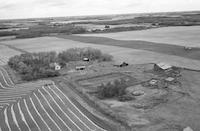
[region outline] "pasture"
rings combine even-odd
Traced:
[[[118,40],[138,40],[154,42],[159,43],[165,43],[170,44],[183,46],[200,47],[200,40],[199,36],[200,32],[200,26],[181,26],[179,27],[167,27],[152,29],[137,31],[131,31],[114,33],[110,33],[92,34],[81,34],[81,36],[88,36],[103,37],[110,38]]]
[[[137,64],[152,63],[165,62],[170,64],[176,66],[187,68],[195,69],[199,70],[200,61],[198,60],[181,57],[180,56],[164,54],[161,51],[160,53],[156,52],[129,48],[103,44],[99,43],[86,43],[79,41],[71,40],[67,38],[63,39],[64,38],[50,37],[38,37],[40,38],[25,39],[8,41],[4,41],[3,43],[16,48],[30,52],[52,51],[54,51],[59,52],[70,48],[81,47],[91,47],[99,49],[106,53],[108,53],[114,56],[114,60],[120,62],[125,61],[131,64]]]
[[[21,52],[11,49],[8,47],[4,45],[1,45],[0,43],[0,65],[6,65],[10,57],[17,55],[21,54],[19,53]]]

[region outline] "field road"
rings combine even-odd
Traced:
[[[15,85],[7,73],[3,68],[0,68],[0,81],[1,85],[0,94],[0,131],[106,131],[103,127],[98,125],[94,122],[78,108],[64,92],[51,81],[51,83],[34,82],[30,82],[30,84],[24,84],[21,88],[20,85]]]

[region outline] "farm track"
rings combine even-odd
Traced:
[[[96,124],[88,118],[85,114],[81,112],[75,104],[56,86],[54,82],[48,83],[47,85],[42,82],[32,82],[25,84],[19,84],[15,85],[7,73],[3,68],[0,68],[0,83],[1,81],[0,90],[0,131],[94,131],[92,130],[99,131],[105,131],[103,128]]]

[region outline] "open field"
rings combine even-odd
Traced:
[[[119,61],[126,61],[133,64],[151,63],[166,62],[171,64],[177,66],[199,70],[200,61],[192,59],[182,57],[174,55],[171,55],[150,51],[135,49],[120,47],[119,46],[107,45],[103,43],[105,45],[101,45],[101,43],[96,44],[97,43],[89,43],[79,42],[79,40],[75,41],[71,40],[67,37],[66,39],[53,37],[42,37],[38,38],[26,39],[7,41],[2,42],[7,45],[16,47],[17,48],[30,52],[52,51],[56,51],[58,52],[62,51],[66,49],[77,47],[91,47],[99,49],[114,56],[114,60]],[[165,49],[167,48],[162,48]]]
[[[18,55],[21,53],[17,51],[9,48],[6,46],[0,44],[0,65],[6,65],[10,57],[17,55]]]
[[[81,36],[90,36],[103,37],[110,38],[118,40],[138,40],[154,42],[159,43],[165,43],[170,44],[183,46],[200,47],[200,40],[199,36],[200,32],[200,26],[181,26],[179,27],[165,27],[161,28],[144,30],[138,31],[131,31],[114,33],[90,34],[81,34]]]
[[[62,90],[57,87],[53,81],[47,80],[26,83],[20,84],[14,84],[5,69],[2,66],[0,69],[0,130],[3,131],[65,131],[89,131],[93,130],[100,131],[107,131],[97,125],[86,116],[68,97]]]

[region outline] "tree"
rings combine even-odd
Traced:
[[[52,69],[51,70],[50,64],[56,62],[57,60],[57,56],[56,52],[41,52],[39,53],[30,53],[22,54],[18,56],[15,56],[9,59],[8,65],[20,74],[21,74],[23,80],[32,80],[42,78],[58,76],[59,74],[60,73],[56,71]]]
[[[114,82],[113,83],[109,82],[105,84],[102,83],[101,85],[97,87],[98,98],[99,97],[101,99],[107,98],[120,97],[124,95],[125,95],[125,90],[128,86],[128,85],[124,79],[119,79],[121,80],[114,80]]]

